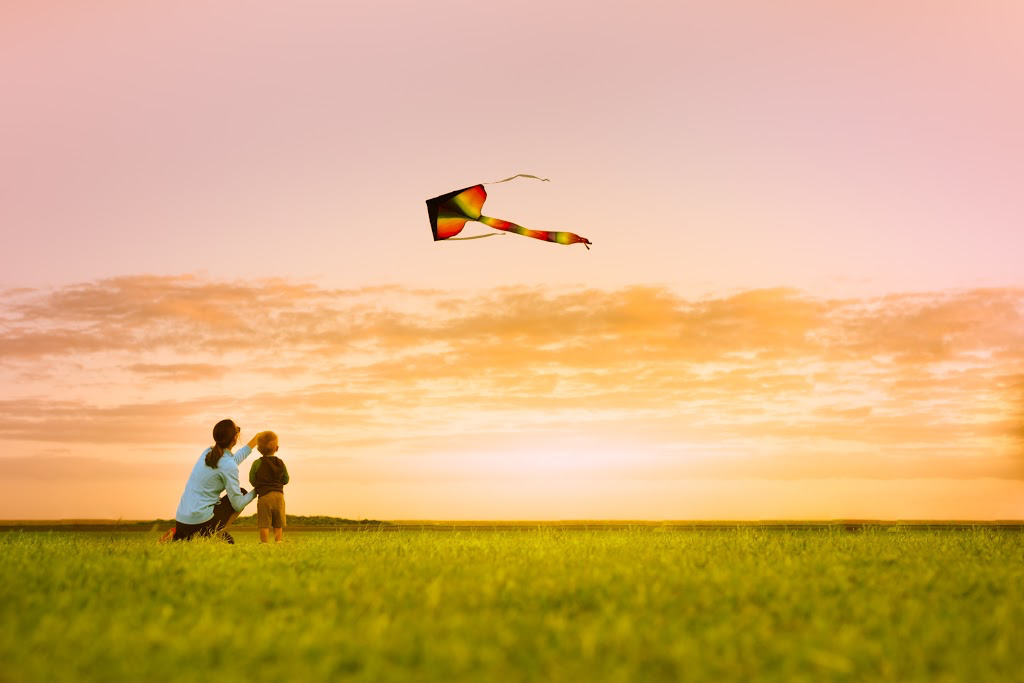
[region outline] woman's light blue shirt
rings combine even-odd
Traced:
[[[247,444],[233,453],[225,449],[216,469],[206,465],[205,456],[213,449],[207,448],[202,454],[191,472],[175,516],[176,521],[186,524],[199,524],[211,520],[214,514],[213,509],[225,489],[233,509],[240,512],[253,500],[256,494],[254,490],[243,495],[239,484],[238,465],[250,455],[252,450]]]

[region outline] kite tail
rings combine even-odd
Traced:
[[[587,239],[571,232],[560,232],[542,231],[529,229],[510,222],[481,215],[477,220],[485,225],[503,231],[510,232],[544,241],[566,244],[582,243],[589,251],[591,242]]]

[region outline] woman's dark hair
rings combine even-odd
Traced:
[[[231,446],[231,444],[239,430],[233,421],[228,418],[217,423],[214,427],[212,433],[215,444],[207,454],[205,460],[205,464],[210,467],[216,469],[225,449]]]

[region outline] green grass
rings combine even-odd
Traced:
[[[1024,536],[1020,532],[976,531],[869,532],[736,530],[693,532],[645,531],[388,532],[287,534],[283,546],[259,546],[253,533],[238,533],[236,547],[210,542],[157,546],[155,533],[8,532],[0,536],[0,681],[237,681],[342,680],[379,681],[638,681],[1019,680],[1024,664]]]

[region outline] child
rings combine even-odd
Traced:
[[[268,543],[270,526],[274,528],[275,542],[281,542],[286,521],[285,504],[282,487],[289,482],[289,475],[284,462],[275,455],[278,450],[278,436],[273,432],[268,431],[260,434],[257,447],[262,457],[255,460],[251,467],[249,480],[258,496],[257,518],[261,543]]]

